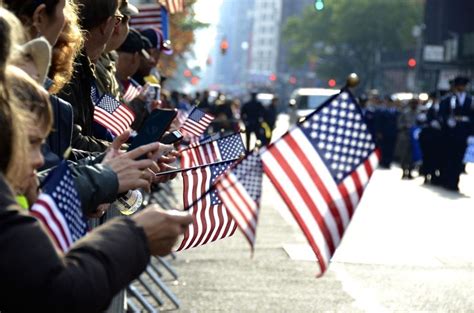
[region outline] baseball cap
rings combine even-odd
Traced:
[[[151,45],[148,41],[148,39],[141,35],[138,31],[134,29],[130,29],[130,30],[125,40],[121,46],[117,49],[117,51],[130,53],[141,53],[144,57],[148,59],[150,57],[148,53],[145,49],[146,49],[147,45]]]
[[[158,29],[154,28],[148,28],[141,31],[141,34],[147,38],[150,42],[152,48],[156,48],[168,55],[172,54],[174,52],[171,48],[171,43],[169,40],[165,40],[163,33]]]
[[[132,4],[127,0],[122,0],[122,2],[119,9],[120,13],[124,14],[122,15],[131,16],[138,15],[139,11],[137,7]]]

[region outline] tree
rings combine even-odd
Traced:
[[[193,5],[198,0],[185,0],[185,8],[184,12],[171,15],[169,23],[170,27],[170,39],[172,43],[173,54],[169,56],[165,55],[161,55],[160,66],[160,73],[167,77],[173,77],[178,69],[178,63],[185,62],[191,47],[195,40],[194,31],[199,28],[208,27],[208,25],[195,20],[195,14],[193,9]]]
[[[290,47],[290,63],[295,66],[305,66],[311,60],[316,60],[316,73],[324,79],[332,77],[344,80],[346,75],[351,72],[357,72],[362,79],[363,86],[373,86],[377,69],[377,61],[382,53],[389,51],[401,51],[415,46],[415,40],[411,34],[412,27],[422,22],[423,0],[338,0],[336,1],[325,1],[324,10],[316,11],[312,8],[305,10],[303,16],[290,18],[284,28],[284,35]]]

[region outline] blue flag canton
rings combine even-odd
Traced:
[[[235,134],[230,136],[222,138],[217,141],[218,148],[221,154],[222,160],[228,160],[235,159],[241,156],[245,151],[245,150],[240,134]]]
[[[52,177],[48,180],[42,190],[49,195],[53,199],[66,222],[70,231],[73,241],[75,241],[87,234],[87,224],[82,213],[81,204],[78,193],[75,187],[73,179],[69,169],[68,169],[67,164],[63,163],[51,173]]]
[[[219,177],[231,166],[233,162],[224,162],[219,164],[213,165],[210,166],[211,176],[211,184],[212,186],[217,179]],[[222,203],[221,199],[219,197],[216,189],[214,189],[210,192],[211,204],[213,205],[217,205]]]
[[[360,109],[356,106],[355,101],[347,92],[341,92],[338,96],[331,101],[323,105],[321,109],[309,116],[306,121],[302,123],[301,129],[318,153],[336,182],[337,183],[341,182],[344,178],[356,169],[370,154],[376,148],[372,137],[362,116]]]
[[[104,94],[101,99],[100,99],[96,105],[111,114],[119,107],[120,107],[121,103],[114,98],[107,94]]]
[[[257,204],[260,202],[262,185],[262,179],[263,173],[262,162],[259,153],[255,153],[249,155],[240,163],[232,170],[234,174],[250,196]]]
[[[195,107],[194,107],[188,117],[190,119],[194,121],[194,122],[198,122],[203,118],[205,114],[204,112],[200,110]]]
[[[91,95],[90,95],[92,103],[95,105],[99,102],[100,97],[98,89],[95,84],[96,83],[92,83],[91,88]]]

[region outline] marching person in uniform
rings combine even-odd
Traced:
[[[448,152],[447,156],[443,161],[441,169],[441,180],[444,188],[454,191],[459,191],[458,185],[460,176],[463,170],[463,158],[467,145],[467,139],[474,131],[474,104],[471,96],[466,91],[466,87],[470,80],[465,77],[459,76],[454,79],[454,92],[451,97],[446,97],[440,104],[440,110],[439,112],[442,123],[443,135],[443,150]]]

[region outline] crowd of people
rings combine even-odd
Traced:
[[[82,213],[91,220],[103,216],[113,202],[122,194],[135,189],[149,190],[153,184],[159,184],[172,179],[171,175],[155,176],[157,172],[170,169],[178,153],[173,151],[164,156],[158,157],[165,146],[157,142],[125,152],[132,132],[126,131],[117,135],[94,121],[94,106],[97,98],[106,95],[124,102],[133,111],[136,118],[132,127],[137,132],[151,110],[159,106],[160,102],[149,98],[145,87],[130,103],[122,99],[132,79],[144,84],[156,67],[160,54],[169,51],[161,33],[154,29],[137,32],[129,29],[128,20],[137,11],[128,1],[110,0],[6,0],[1,2],[0,15],[0,144],[2,148],[0,160],[0,248],[2,255],[0,262],[1,290],[0,312],[97,312],[104,311],[115,294],[123,289],[145,269],[152,255],[167,255],[193,218],[185,212],[165,211],[154,205],[150,205],[131,217],[117,217],[92,230],[63,253],[55,243],[44,225],[30,213],[31,207],[37,200],[44,173],[51,171],[66,158],[80,199]]]
[[[451,90],[440,97],[433,92],[428,99],[421,100],[416,96],[411,99],[402,101],[391,97],[384,98],[374,95],[360,99],[368,126],[381,151],[381,158],[380,167],[389,168],[394,161],[399,163],[403,171],[402,179],[412,179],[415,168],[424,178],[424,183],[440,186],[448,190],[458,192],[460,175],[465,171],[464,157],[468,144],[468,137],[474,135],[474,103],[466,88],[470,80],[462,75],[451,80]]]

